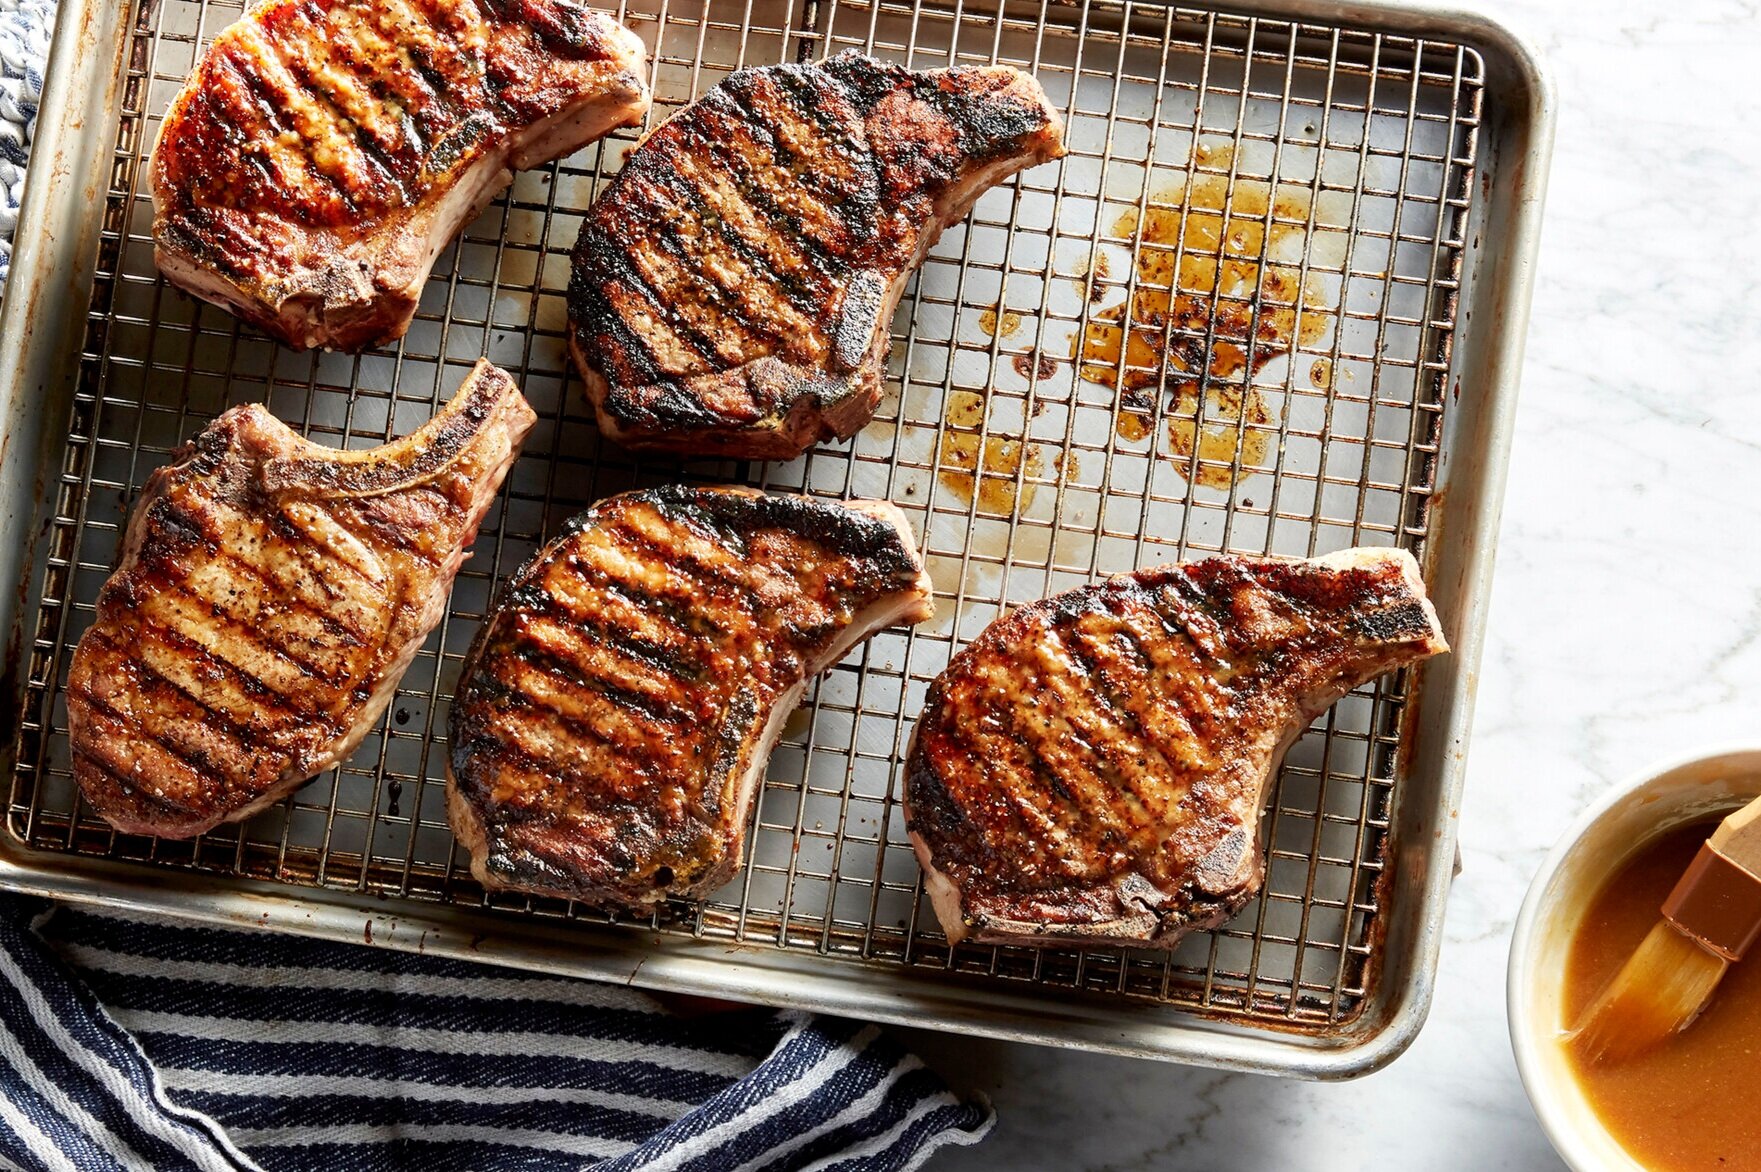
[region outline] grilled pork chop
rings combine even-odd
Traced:
[[[772,746],[810,679],[882,626],[921,621],[932,613],[930,585],[903,517],[888,503],[764,495],[750,490],[670,487],[609,497],[587,510],[512,578],[468,655],[451,715],[448,807],[455,835],[471,850],[473,874],[485,885],[630,907],[709,892],[731,878],[740,864],[746,822]]]
[[[951,941],[1173,947],[1184,934],[1222,923],[1252,897],[1263,881],[1264,865],[1255,839],[1267,788],[1286,749],[1314,717],[1364,680],[1448,649],[1414,562],[1404,551],[1356,549],[1310,561],[1285,562],[1226,556],[1123,575],[1024,607],[991,624],[932,684],[906,766],[906,823],[939,919]]]
[[[67,692],[74,775],[88,801],[115,827],[130,832],[185,838],[262,809],[349,755],[383,710],[419,647],[444,612],[448,589],[535,416],[508,374],[481,361],[445,409],[414,434],[373,450],[339,452],[305,441],[256,404],[222,414],[148,481],[126,531],[119,566],[99,593],[96,620],[74,651]]]
[[[851,51],[814,65],[784,65],[738,71],[652,133],[588,211],[575,251],[569,295],[571,347],[604,433],[630,447],[758,459],[791,459],[822,438],[849,437],[871,418],[881,394],[893,312],[909,276],[947,226],[965,216],[981,193],[1022,169],[1064,155],[1061,121],[1035,79],[1004,65],[916,73]]]
[[[403,336],[437,254],[460,228],[512,181],[511,171],[538,166],[643,118],[649,106],[642,43],[619,23],[567,0],[264,0],[218,35],[167,112],[152,162],[157,264],[173,283],[240,314],[291,346],[357,350]]]

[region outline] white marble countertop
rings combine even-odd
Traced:
[[[1600,791],[1654,760],[1714,743],[1761,737],[1761,210],[1761,11],[1743,0],[1497,0],[1479,5],[1539,47],[1560,93],[1558,137],[1461,826],[1463,871],[1453,887],[1433,1013],[1413,1048],[1388,1069],[1352,1083],[1317,1085],[912,1032],[910,1043],[955,1083],[990,1095],[1001,1119],[984,1144],[937,1155],[930,1172],[983,1168],[1085,1170],[1559,1169],[1526,1101],[1509,1050],[1502,991],[1509,936],[1527,881],[1554,839]]]

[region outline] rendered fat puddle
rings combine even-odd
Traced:
[[[1136,283],[1128,296],[1110,306],[1103,304],[1125,289],[1100,284],[1108,274],[1107,256],[1098,253],[1090,277],[1090,302],[1101,305],[1071,347],[1082,380],[1118,392],[1115,433],[1127,443],[1156,442],[1153,418],[1159,404],[1165,425],[1166,454],[1183,477],[1209,488],[1228,489],[1242,476],[1266,469],[1278,414],[1254,379],[1268,364],[1324,338],[1338,313],[1321,276],[1301,270],[1305,251],[1313,263],[1338,268],[1338,258],[1319,258],[1311,248],[1311,227],[1328,230],[1325,243],[1343,248],[1350,207],[1331,217],[1316,209],[1308,186],[1201,173],[1154,192],[1144,213],[1129,208],[1114,223],[1111,235],[1131,241]],[[1211,169],[1228,169],[1233,161],[1232,147],[1199,145],[1195,161]],[[1312,383],[1323,388],[1331,381],[1331,366],[1322,358],[1309,371]]]
[[[1280,412],[1255,378],[1272,363],[1319,342],[1333,328],[1338,308],[1323,276],[1302,269],[1305,252],[1312,267],[1339,269],[1350,219],[1349,195],[1328,191],[1316,202],[1307,184],[1192,173],[1152,189],[1146,210],[1127,209],[1111,225],[1111,235],[1128,243],[1134,287],[1111,277],[1116,264],[1106,251],[1096,251],[1084,279],[1089,304],[1100,306],[1070,343],[1069,356],[1081,380],[1117,393],[1114,430],[1125,444],[1150,443],[1186,480],[1227,491],[1242,477],[1269,469]],[[937,455],[937,479],[984,514],[1006,517],[1030,506],[1047,461],[1040,445],[1023,441],[1023,426],[986,425],[988,394],[956,388],[947,397]],[[1005,340],[1019,332],[1023,318],[998,302],[979,316],[985,334]],[[1017,354],[1014,368],[1029,384],[1048,377],[1060,360],[1038,351],[1036,358]],[[1232,146],[1199,144],[1194,163],[1211,171],[1232,169]],[[1304,370],[1312,386],[1325,391],[1334,380],[1331,360],[1319,357]],[[1152,435],[1159,406],[1164,436]]]

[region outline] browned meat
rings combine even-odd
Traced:
[[[471,851],[473,873],[485,884],[627,907],[707,893],[730,879],[740,864],[745,826],[773,743],[810,679],[882,626],[921,621],[932,613],[930,586],[902,515],[888,503],[764,495],[750,490],[671,487],[611,497],[585,511],[511,580],[468,655],[451,716],[448,805],[454,833]]]
[[[790,459],[821,439],[850,436],[870,419],[880,398],[894,310],[908,278],[946,226],[965,216],[982,192],[1017,172],[1064,154],[1061,122],[1036,80],[1011,68],[966,66],[919,74],[850,51],[819,64],[748,69],[731,76],[652,133],[588,211],[575,251],[569,295],[572,349],[604,433],[630,447],[759,459]]]
[[[1033,944],[1114,944],[1171,948],[1187,933],[1217,925],[1239,910],[1263,883],[1264,864],[1255,840],[1267,789],[1286,750],[1313,718],[1362,681],[1448,649],[1412,558],[1403,551],[1358,549],[1310,561],[1286,562],[1223,556],[1116,577],[1021,608],[990,625],[931,686],[906,767],[906,824],[939,918],[951,940]]]
[[[642,42],[612,19],[563,0],[266,0],[218,35],[167,112],[152,160],[157,265],[174,284],[230,309],[292,346],[356,350],[397,339],[406,331],[435,258],[454,234],[512,181],[511,171],[538,166],[643,118],[649,106]]]
[[[221,415],[148,482],[130,520],[118,566],[99,594],[96,619],[74,652],[67,693],[75,779],[96,810],[122,831],[185,838],[254,813],[346,758],[380,715],[425,637],[443,615],[450,583],[535,417],[511,378],[481,361],[442,413],[406,438],[368,451],[334,451],[306,441],[254,404]]]

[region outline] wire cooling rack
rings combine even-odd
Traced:
[[[898,804],[898,763],[928,685],[956,649],[1006,608],[1119,571],[1218,550],[1307,556],[1359,544],[1423,548],[1436,522],[1433,494],[1486,81],[1481,55],[1461,45],[1352,29],[1111,0],[1020,5],[640,0],[616,12],[653,50],[654,124],[738,67],[813,59],[852,46],[919,68],[1001,60],[1033,70],[1065,117],[1070,155],[991,191],[934,249],[896,314],[887,397],[863,433],[784,465],[640,458],[600,439],[566,357],[564,291],[580,214],[639,136],[625,131],[560,163],[525,173],[441,256],[409,334],[397,348],[357,356],[296,354],[166,285],[152,265],[146,159],[165,108],[207,40],[241,12],[221,0],[133,0],[119,128],[67,442],[49,492],[49,564],[25,646],[25,711],[6,817],[11,834],[34,850],[373,895],[578,923],[580,932],[683,936],[767,948],[902,969],[949,968],[1027,995],[1121,997],[1318,1035],[1353,1019],[1373,992],[1389,907],[1390,831],[1398,805],[1404,673],[1358,689],[1316,722],[1289,753],[1268,806],[1269,871],[1263,894],[1231,923],[1164,953],[947,946],[924,899]],[[619,490],[679,480],[894,500],[912,521],[938,590],[935,620],[878,635],[817,681],[772,755],[741,876],[711,898],[633,921],[550,900],[486,893],[471,879],[444,813],[445,716],[463,654],[499,582],[586,502]],[[434,631],[377,727],[348,762],[253,820],[182,843],[116,834],[79,801],[71,780],[63,692],[67,663],[113,560],[129,504],[149,473],[226,406],[258,400],[318,441],[370,447],[424,423],[481,354],[513,372],[541,417]]]

